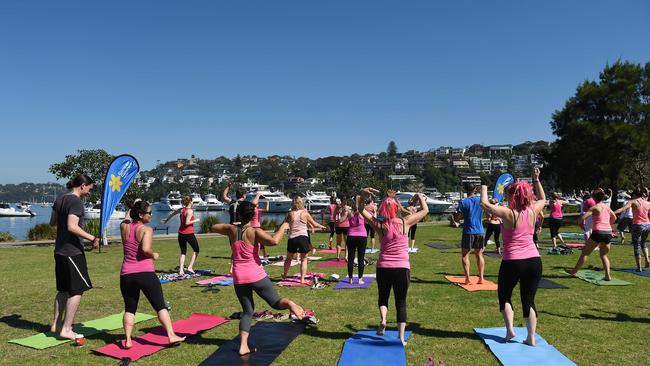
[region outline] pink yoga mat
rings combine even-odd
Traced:
[[[321,253],[325,253],[332,254],[332,253],[334,254],[336,253],[336,249],[323,249],[318,251]]]
[[[573,247],[578,248],[583,247],[586,245],[582,243],[567,243],[563,244],[560,244],[569,247]]]
[[[307,272],[305,276],[305,283],[301,284],[300,281],[300,274],[296,274],[290,277],[287,277],[281,281],[277,283],[278,286],[301,287],[311,286],[313,282],[312,280],[314,276],[320,278],[324,278],[325,274],[321,273]]]
[[[110,344],[101,348],[94,350],[94,352],[119,359],[127,357],[134,361],[142,357],[150,355],[169,346],[167,335],[163,327],[161,326],[144,335],[133,339],[133,347],[129,349],[123,349],[123,340],[119,341],[118,344]],[[177,335],[182,336],[191,336],[205,330],[210,329],[229,321],[222,317],[199,313],[193,313],[188,319],[173,321],[173,328]]]
[[[334,267],[338,268],[340,267],[344,267],[347,265],[347,261],[343,259],[341,260],[332,259],[324,261],[318,263],[316,267],[323,268],[327,268]]]
[[[220,282],[225,280],[232,279],[232,277],[231,276],[223,275],[224,276],[219,276],[208,279],[202,280],[195,282],[198,285],[208,285],[213,283]]]

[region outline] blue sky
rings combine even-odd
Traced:
[[[596,78],[606,63],[621,59],[639,63],[650,61],[650,2],[644,1],[368,1],[51,1],[0,1],[0,125],[3,132],[0,147],[0,183],[43,182],[55,179],[46,169],[81,148],[102,148],[113,154],[130,153],[138,158],[143,169],[151,169],[156,162],[194,155],[203,158],[252,154],[264,156],[274,154],[314,157],[383,151],[392,139],[401,151],[451,145],[511,143],[542,139],[553,140],[549,124],[552,112],[561,107],[582,80]]]

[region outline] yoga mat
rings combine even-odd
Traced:
[[[221,275],[223,276],[219,276],[208,279],[197,281],[196,280],[195,284],[200,285],[209,285],[228,280],[232,280],[232,277],[227,275]]]
[[[85,322],[80,324],[74,324],[73,329],[74,333],[82,334],[86,337],[107,331],[110,331],[122,328],[123,313],[118,313],[102,318]],[[72,341],[67,339],[62,340],[57,338],[52,333],[48,332],[20,339],[10,340],[9,343],[13,343],[40,350],[70,342]],[[136,313],[135,322],[141,322],[157,317],[144,313]]]
[[[305,283],[300,284],[300,274],[296,274],[290,277],[287,277],[277,283],[278,286],[295,287],[304,287],[311,286],[313,283],[312,279],[314,275],[317,277],[321,278],[325,277],[323,273],[314,273],[310,272],[305,275]]]
[[[619,279],[613,278],[609,281],[603,280],[604,276],[604,273],[596,271],[588,270],[580,270],[576,273],[576,277],[577,277],[587,282],[598,285],[611,286],[616,286],[631,285],[632,283]],[[559,271],[569,275],[571,275],[565,271]]]
[[[534,365],[537,366],[573,366],[577,365],[561,353],[538,334],[535,335],[536,343],[536,347],[531,347],[522,343],[526,339],[527,333],[526,328],[522,327],[514,327],[516,337],[506,343],[504,337],[506,333],[504,326],[497,328],[473,328],[477,335],[483,340],[490,350],[504,366]]]
[[[583,243],[564,243],[566,244],[562,244],[559,246],[564,246],[574,248],[581,248],[585,246],[585,244]]]
[[[334,289],[365,289],[369,287],[372,283],[376,277],[369,277],[365,276],[363,277],[364,283],[360,285],[358,282],[358,277],[353,277],[353,284],[348,283],[349,277],[346,276],[344,279],[338,282]]]
[[[269,264],[272,266],[276,266],[283,267],[285,263],[284,260],[280,261],[273,263]],[[294,266],[300,263],[300,261],[298,260],[292,260],[290,266]]]
[[[406,359],[404,347],[399,339],[398,331],[394,330],[386,330],[384,336],[380,336],[376,335],[376,330],[362,330],[346,340],[344,344],[338,366],[402,366],[406,366]],[[410,335],[411,331],[405,331],[405,341]]]
[[[567,289],[568,287],[558,283],[552,281],[545,278],[541,278],[538,288],[553,289]]]
[[[445,276],[446,279],[452,283],[457,285],[470,292],[477,291],[496,291],[498,286],[494,283],[484,278],[483,284],[477,284],[478,276],[470,276],[470,281],[471,279],[472,284],[468,285],[464,285],[465,280],[465,276]]]
[[[214,353],[202,362],[200,366],[240,365],[243,366],[269,366],[280,355],[297,336],[304,331],[306,324],[300,321],[292,322],[271,322],[259,321],[251,328],[248,343],[251,350],[256,349],[256,351],[246,356],[239,356],[240,337],[238,336],[225,343]]]
[[[503,257],[496,251],[484,251],[483,253],[485,256],[499,258]]]
[[[319,250],[320,253],[335,254],[336,254],[336,249],[323,249]]]
[[[330,259],[325,261],[319,262],[316,266],[320,268],[338,268],[347,266],[347,260],[342,259],[337,261],[336,259]]]
[[[436,249],[449,249],[456,248],[459,246],[455,245],[446,244],[428,243],[430,244],[426,244],[426,246]]]
[[[132,339],[133,345],[131,349],[123,349],[123,339],[116,344],[110,344],[95,350],[94,352],[119,359],[128,358],[133,362],[143,357],[148,356],[165,348],[170,345],[164,328],[161,326],[156,328],[151,332]],[[215,327],[229,321],[222,317],[199,313],[193,313],[188,319],[178,320],[172,323],[176,335],[189,337],[198,333]]]
[[[639,276],[648,277],[650,278],[650,270],[646,268],[644,269],[640,272],[637,271],[636,268],[614,268],[614,270],[619,271],[631,273]]]
[[[194,274],[187,272],[182,276],[177,273],[172,273],[166,274],[159,276],[160,283],[162,284],[164,283],[175,282],[192,278],[200,276],[210,275],[215,272],[211,270],[196,270]]]

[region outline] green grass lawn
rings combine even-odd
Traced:
[[[647,343],[650,332],[650,279],[616,271],[613,276],[634,283],[630,286],[597,286],[560,274],[559,269],[573,265],[578,257],[577,252],[572,255],[543,255],[545,277],[570,287],[570,289],[539,289],[536,300],[539,316],[538,333],[578,365],[648,365],[650,361]],[[408,299],[408,329],[413,332],[406,350],[408,364],[423,365],[429,355],[446,359],[448,365],[499,365],[497,360],[474,333],[472,328],[502,326],[496,292],[467,292],[446,282],[443,274],[461,274],[459,250],[436,250],[423,245],[430,242],[459,243],[460,230],[441,226],[421,226],[418,231],[419,253],[411,256],[412,276]],[[85,365],[118,364],[114,359],[93,354],[91,350],[122,338],[121,330],[89,337],[84,348],[63,345],[40,351],[6,343],[11,339],[25,337],[48,329],[55,292],[53,247],[0,248],[0,364]],[[358,330],[375,327],[378,321],[377,287],[374,283],[368,290],[311,290],[307,288],[278,288],[279,293],[316,312],[321,322],[298,337],[276,360],[276,365],[337,365],[344,341]],[[122,258],[122,246],[112,245],[102,253],[87,253],[90,275],[95,288],[84,295],[77,316],[78,322],[94,319],[122,311],[123,305],[119,289],[119,271]],[[232,286],[211,290],[193,286],[192,280],[163,284],[165,297],[172,302],[172,319],[186,318],[193,311],[225,316],[241,310]],[[238,334],[238,321],[233,321],[191,338],[179,347],[162,351],[138,361],[137,365],[196,365]],[[196,269],[211,269],[224,274],[228,269],[230,251],[225,238],[200,238],[201,252]],[[177,266],[178,248],[175,239],[154,242],[155,250],[161,253],[155,267],[160,271],[172,270]],[[611,257],[613,267],[632,267],[634,263],[631,246],[613,245]],[[486,257],[486,277],[496,282],[500,259]],[[516,326],[523,323],[517,288],[513,297]],[[157,320],[153,319],[136,325],[136,335],[157,326]],[[271,278],[278,279],[282,267],[267,266]],[[142,295],[139,310],[153,314],[151,307]],[[395,328],[395,310],[389,307],[389,328]],[[326,234],[316,234],[311,240],[316,244],[326,241]],[[270,249],[272,255],[283,254],[286,244]],[[590,257],[588,265],[601,266],[598,255]],[[270,308],[256,296],[256,310]],[[346,269],[328,269],[324,272],[345,275]],[[372,266],[365,272],[374,273],[376,269]],[[564,231],[578,231],[574,226]],[[472,259],[473,273],[476,267]]]

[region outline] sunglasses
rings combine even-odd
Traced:
[[[152,211],[148,211],[143,214],[145,214],[152,215]]]

